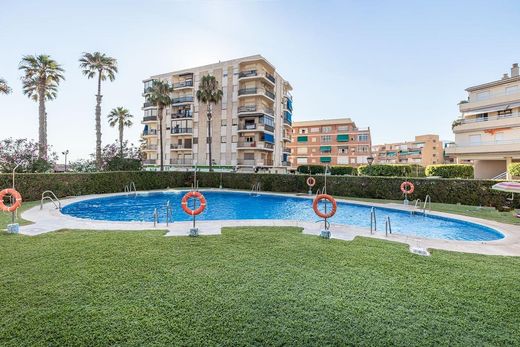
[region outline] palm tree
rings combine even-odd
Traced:
[[[209,165],[209,171],[213,171],[212,168],[212,142],[211,131],[212,109],[212,104],[216,104],[221,101],[223,95],[223,91],[218,88],[218,82],[215,77],[210,75],[202,76],[196,96],[198,101],[207,104],[208,135],[208,139]]]
[[[23,56],[18,69],[24,71],[24,76],[22,76],[23,93],[33,100],[39,103],[39,159],[47,159],[47,115],[45,107],[45,100],[54,100],[57,96],[58,85],[64,78],[63,74],[64,70],[59,64],[48,55],[36,55],[38,56],[30,55]]]
[[[95,115],[96,143],[96,166],[99,171],[102,165],[102,161],[101,154],[102,150],[101,137],[101,101],[102,97],[101,92],[101,82],[106,80],[107,78],[111,81],[115,80],[115,75],[118,71],[117,64],[117,60],[111,57],[106,56],[104,53],[96,52],[92,53],[83,53],[79,60],[83,74],[87,76],[88,79],[93,78],[97,75],[98,79],[96,101]]]
[[[6,81],[2,78],[0,78],[0,94],[7,94],[11,93],[12,90],[11,89],[8,85]]]
[[[157,107],[158,113],[159,124],[160,138],[160,170],[163,171],[164,165],[163,142],[163,112],[165,108],[171,105],[172,100],[170,95],[173,91],[172,85],[166,81],[154,80],[151,87],[146,91],[145,96],[146,100]]]
[[[123,137],[124,127],[129,127],[133,124],[131,120],[134,116],[130,114],[129,110],[123,107],[118,107],[113,109],[108,116],[109,121],[109,125],[112,127],[118,126],[119,135],[120,151],[121,159],[125,158],[124,157],[123,150]]]

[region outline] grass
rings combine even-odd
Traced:
[[[404,245],[360,237],[351,242],[328,240],[302,234],[298,228],[236,228],[224,230],[223,235],[194,238],[182,237],[165,238],[161,232],[112,232],[64,231],[33,237],[3,234],[0,241],[0,345],[17,346],[69,345],[82,346],[111,345],[324,345],[520,345],[520,258],[473,255],[434,250],[431,258],[410,254]]]
[[[507,212],[500,212],[494,208],[490,207],[482,207],[466,205],[446,204],[433,202],[431,205],[433,211],[443,212],[490,220],[515,225],[520,225],[520,218],[515,217],[515,213],[513,211]],[[391,200],[375,199],[361,198],[343,197],[346,199],[365,202],[386,203],[393,203],[402,204],[403,200]],[[414,201],[410,201],[410,205],[414,203]]]

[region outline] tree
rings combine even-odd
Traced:
[[[1,78],[0,79],[0,94],[10,94],[12,90],[11,89],[7,83],[5,79]]]
[[[22,77],[23,93],[33,100],[39,103],[39,150],[38,152],[39,158],[47,159],[47,115],[45,105],[45,100],[54,100],[57,96],[57,92],[60,81],[64,80],[63,74],[64,70],[59,64],[48,55],[40,55],[36,56],[28,55],[22,58],[19,67],[24,73]]]
[[[101,154],[102,150],[101,143],[101,102],[102,98],[101,91],[101,82],[106,80],[107,78],[111,81],[115,81],[115,75],[118,71],[117,64],[117,60],[107,56],[103,53],[97,52],[92,53],[83,53],[79,60],[83,73],[88,79],[93,78],[97,75],[98,78],[95,113],[96,145],[96,165],[99,171],[101,168],[102,163]]]
[[[113,109],[108,116],[109,121],[109,125],[112,127],[118,126],[119,135],[120,153],[122,159],[124,158],[123,149],[123,137],[124,127],[129,127],[133,124],[131,120],[133,117],[127,109],[122,107],[118,107]]]
[[[173,87],[167,81],[163,81],[155,80],[145,94],[146,100],[157,107],[158,111],[159,126],[160,134],[160,147],[159,145],[160,153],[160,170],[163,171],[164,167],[163,140],[163,112],[165,108],[171,105],[172,100],[170,95],[173,91]]]
[[[210,75],[202,76],[196,96],[198,101],[207,104],[208,135],[208,141],[209,163],[209,171],[213,171],[212,168],[212,142],[211,131],[212,109],[212,104],[217,104],[221,101],[223,94],[222,90],[218,88],[218,82],[215,77]]]
[[[25,139],[17,139],[9,138],[0,141],[0,172],[9,173],[17,166],[16,172],[46,172],[51,171],[58,159],[57,153],[53,152],[49,153],[48,159],[38,158],[37,154],[39,149],[38,143]]]
[[[140,170],[142,166],[141,161],[141,153],[140,149],[131,144],[126,141],[123,142],[123,149],[124,157],[120,158],[120,150],[121,146],[118,141],[114,143],[109,144],[102,148],[102,163],[101,170],[106,171],[131,171]],[[70,163],[69,168],[70,166],[71,171],[78,172],[96,172],[97,170],[95,159],[96,155],[95,153],[90,155],[90,159],[80,159]]]

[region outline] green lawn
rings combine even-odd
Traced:
[[[165,238],[159,231],[137,232],[90,232],[66,231],[31,237],[0,234],[0,346],[75,345],[84,346],[111,345],[347,345],[520,345],[520,258],[487,256],[434,251],[431,257],[422,257],[409,253],[405,245],[360,237],[351,242],[328,240],[302,234],[298,228],[243,228],[224,230],[223,235],[197,238],[179,237]]]

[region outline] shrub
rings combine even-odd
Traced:
[[[325,166],[321,165],[300,165],[302,166],[298,166],[297,170],[299,173],[306,174],[323,174],[325,170]]]
[[[125,158],[115,157],[106,163],[106,171],[140,171],[142,168],[142,164],[140,160],[138,159]]]
[[[79,195],[123,192],[124,186],[133,180],[138,190],[149,190],[179,187],[190,187],[193,181],[193,172],[154,172],[146,171],[120,172],[44,174],[16,174],[16,187],[22,195],[25,201],[39,200],[43,191],[52,190],[60,197]],[[415,186],[415,190],[411,197],[423,199],[429,193],[433,202],[501,207],[507,205],[510,194],[490,189],[497,182],[492,180],[438,179],[413,178],[409,179]],[[400,186],[404,179],[400,177],[327,176],[327,192],[332,195],[365,198],[400,200],[402,196]],[[306,175],[237,173],[222,173],[222,187],[250,191],[253,184],[259,182],[263,191],[299,193],[307,192]],[[221,178],[220,173],[198,172],[197,177],[201,188],[218,188]],[[12,183],[10,174],[0,174],[0,188],[10,187]],[[324,187],[324,176],[319,174],[316,178],[316,187]],[[520,197],[516,195],[512,205],[520,208]]]
[[[331,175],[357,175],[357,170],[355,167],[349,166],[332,166],[331,165],[330,170]]]
[[[474,171],[473,166],[466,164],[440,164],[438,165],[431,165],[427,166],[425,172],[426,176],[436,176],[444,178],[474,178]]]
[[[370,166],[366,165],[360,166],[358,169],[358,174],[364,176],[377,176],[400,177],[424,177],[424,169],[422,166],[413,164],[375,164]]]
[[[509,174],[513,176],[514,177],[520,177],[520,163],[513,163],[508,166],[508,170]]]

